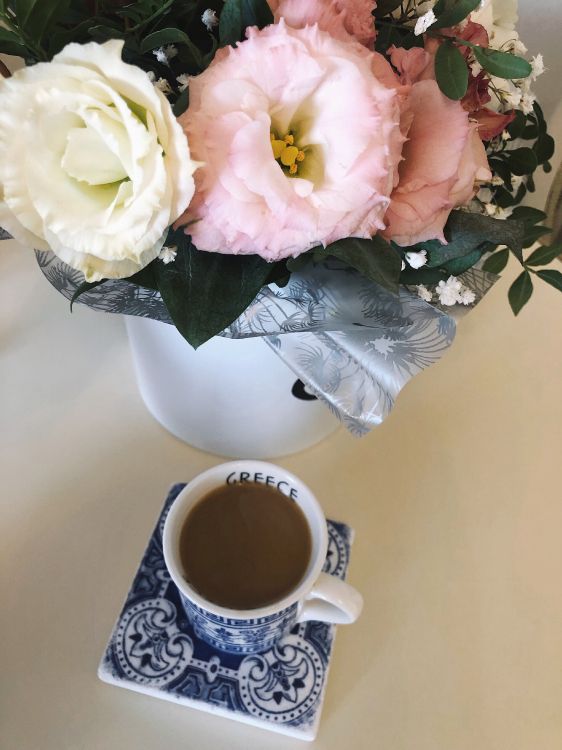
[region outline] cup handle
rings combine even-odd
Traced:
[[[311,591],[305,598],[297,618],[297,622],[303,622],[311,620],[337,624],[349,624],[355,622],[362,610],[363,604],[363,599],[360,593],[355,589],[335,576],[321,572]]]

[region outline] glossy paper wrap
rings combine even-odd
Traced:
[[[324,402],[352,433],[363,435],[387,417],[399,392],[412,377],[439,359],[453,342],[456,326],[454,318],[470,309],[455,305],[453,315],[420,299],[414,290],[402,286],[398,298],[355,271],[331,260],[294,274],[286,287],[271,286],[262,290],[247,310],[220,335],[233,338],[262,337],[265,345],[271,347],[317,397]],[[81,295],[77,301],[99,311],[146,317],[172,324],[160,294],[122,280],[107,280],[103,285]],[[82,274],[70,268],[50,252],[35,251],[42,271],[53,286],[69,300],[83,280]],[[476,293],[476,305],[498,277],[476,269],[471,269],[458,277],[465,285]]]

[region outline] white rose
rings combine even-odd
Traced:
[[[155,89],[145,71],[121,61],[123,41],[113,40],[102,44],[69,44],[49,63],[41,63],[18,71],[9,79],[0,79],[0,224],[21,242],[39,249],[49,249],[71,266],[84,272],[87,281],[131,276],[153,260],[161,250],[169,225],[184,212],[194,193],[193,168],[187,140],[165,97]]]

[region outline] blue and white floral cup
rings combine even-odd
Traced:
[[[171,577],[178,589],[183,605],[197,635],[218,649],[233,653],[251,654],[268,650],[280,637],[297,623],[312,620],[341,624],[354,622],[362,611],[363,598],[354,588],[335,577],[322,572],[327,552],[328,538],[326,520],[318,501],[307,486],[294,475],[281,467],[261,461],[241,460],[222,464],[206,471],[194,478],[177,497],[166,518],[163,535],[164,558]],[[275,487],[298,503],[308,521],[312,540],[312,552],[306,573],[297,587],[286,597],[268,606],[249,610],[238,610],[220,606],[203,598],[184,578],[179,555],[179,538],[184,521],[194,504],[218,486],[240,482],[257,482]]]

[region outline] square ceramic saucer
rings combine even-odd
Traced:
[[[319,724],[336,626],[312,621],[297,625],[269,651],[256,655],[234,655],[216,649],[196,637],[183,609],[177,590],[166,569],[162,551],[162,530],[168,510],[185,484],[175,484],[170,491],[112,633],[98,670],[100,679],[111,684],[305,740],[314,740]],[[324,571],[344,579],[348,567],[353,531],[342,523],[328,521],[329,543]]]

